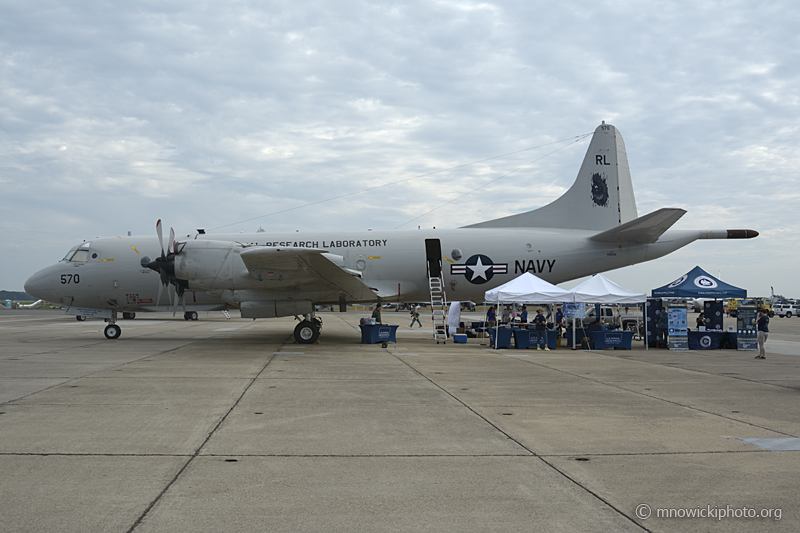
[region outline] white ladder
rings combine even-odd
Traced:
[[[429,277],[429,282],[432,313],[434,339],[439,343],[440,341],[446,343],[447,338],[446,329],[446,322],[447,312],[446,297],[442,277]]]

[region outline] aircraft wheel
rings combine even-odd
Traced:
[[[198,319],[198,314],[196,311],[192,311],[188,313],[190,314],[190,320],[195,321],[199,320]]]
[[[295,327],[294,334],[295,340],[300,344],[311,344],[317,341],[319,337],[319,328],[313,322],[307,321],[302,321]]]
[[[78,315],[77,317],[76,315],[76,320],[79,321],[85,321],[87,317]]]
[[[119,338],[121,334],[121,328],[115,324],[110,324],[105,327],[104,333],[106,338],[111,340]]]
[[[135,313],[127,312],[123,312],[123,319],[134,319],[135,317]]]

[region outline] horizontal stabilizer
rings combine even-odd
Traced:
[[[591,239],[598,242],[617,243],[625,242],[636,243],[655,243],[661,235],[665,232],[687,212],[683,209],[673,208],[663,208],[654,212],[632,220],[617,227],[594,235]]]

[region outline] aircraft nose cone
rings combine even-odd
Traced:
[[[49,301],[53,301],[55,292],[52,287],[51,277],[47,270],[42,270],[31,276],[24,284],[24,289],[27,294],[36,298]]]

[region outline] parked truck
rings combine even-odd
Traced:
[[[770,299],[766,298],[747,298],[743,299],[739,298],[740,299],[728,299],[728,311],[731,317],[736,317],[738,308],[741,307],[754,307],[758,309],[765,309],[769,317],[772,318],[775,313],[774,313]]]

